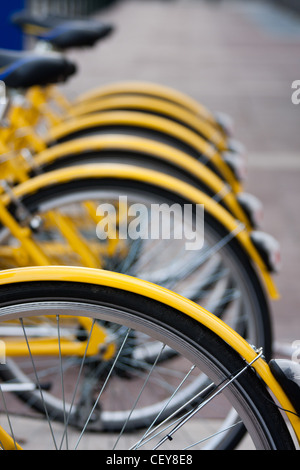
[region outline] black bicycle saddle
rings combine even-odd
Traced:
[[[72,75],[76,72],[76,65],[62,55],[57,53],[51,53],[42,55],[31,52],[3,50],[0,49],[0,79],[5,83],[8,88],[20,88],[25,89],[36,85],[41,86],[64,82]]]
[[[64,50],[71,48],[86,47],[91,47],[98,41],[108,36],[113,30],[113,26],[109,24],[105,24],[91,19],[81,20],[71,20],[53,16],[39,17],[33,15],[25,10],[14,14],[11,18],[12,23],[19,26],[25,33],[32,35],[39,39],[49,42],[55,49]]]

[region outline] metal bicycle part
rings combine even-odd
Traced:
[[[64,414],[64,420],[59,424],[48,409],[47,420],[31,419],[22,445],[27,449],[36,444],[44,447],[47,434],[50,447],[58,449],[73,448],[77,449],[94,446],[98,449],[149,449],[169,450],[210,448],[210,442],[241,422],[246,428],[256,449],[284,449],[293,447],[283,420],[263,384],[251,368],[227,343],[199,322],[176,310],[152,299],[113,288],[68,282],[28,282],[18,285],[0,287],[1,319],[6,325],[19,323],[23,329],[28,347],[33,379],[41,396],[45,396],[42,377],[40,382],[38,361],[32,352],[34,344],[30,338],[30,327],[32,323],[47,318],[53,319],[57,326],[57,338],[58,344],[56,385],[60,391]],[[87,355],[83,355],[78,374],[69,375],[65,367],[64,346],[66,321],[71,331],[76,329],[76,318],[89,317],[95,322],[105,322],[107,326],[124,329],[123,336],[102,381],[99,381],[89,413],[81,414],[79,431],[68,425],[76,415],[76,406],[80,406],[80,388]],[[127,343],[133,331],[161,342],[160,350],[151,364],[147,364],[141,375],[136,374],[134,387],[129,383],[118,390],[119,378],[114,369],[127,356],[123,354]],[[158,380],[163,377],[159,357],[166,344],[179,353],[170,360],[167,367],[170,379],[160,403],[161,407],[140,432],[126,433],[127,427],[143,409],[143,403],[155,400],[155,395],[161,392]],[[115,435],[99,432],[91,434],[89,425],[98,415],[100,422],[105,413],[113,415],[109,402],[117,402],[119,408],[121,397],[126,418],[121,429]],[[205,380],[190,396],[186,395],[186,402],[173,408],[174,401],[183,388],[195,383],[205,376]],[[10,407],[9,399],[5,394],[6,406],[12,428],[16,424],[15,436],[22,436],[22,418],[9,413]],[[240,417],[229,425],[224,418],[231,406]],[[29,430],[37,427],[40,431],[41,443],[31,440]],[[218,448],[223,448],[220,441]]]

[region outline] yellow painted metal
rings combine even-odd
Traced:
[[[8,183],[14,184],[17,182],[25,182],[28,178],[28,171],[26,171],[26,165],[23,165],[23,159],[18,157],[14,158],[14,157],[0,163],[0,169],[1,179],[5,179]]]
[[[87,137],[73,140],[60,144],[54,146],[39,153],[35,157],[36,166],[48,165],[54,162],[59,162],[59,159],[69,155],[74,155],[83,154],[83,162],[85,153],[96,151],[126,151],[140,154],[146,159],[154,158],[159,162],[166,162],[171,164],[195,178],[211,189],[212,194],[219,194],[221,198],[232,213],[250,229],[250,224],[248,219],[237,201],[233,192],[215,173],[202,163],[187,154],[168,145],[145,138],[122,135],[102,135],[95,137]]]
[[[14,142],[16,150],[29,146],[37,153],[43,151],[49,143],[59,140],[71,134],[99,126],[106,127],[104,126],[117,125],[136,126],[164,133],[175,139],[179,138],[187,145],[193,148],[216,166],[222,176],[231,186],[234,192],[240,192],[242,188],[240,182],[238,182],[233,173],[213,144],[209,142],[195,132],[180,124],[165,118],[144,113],[131,111],[107,111],[90,115],[85,115],[69,120],[61,122],[47,107],[46,96],[41,97],[39,91],[35,89],[31,91],[33,101],[37,110],[44,109],[46,118],[51,124],[49,132],[44,138],[38,135],[34,127],[38,116],[30,114],[27,117],[23,109],[16,107],[12,108],[10,115],[11,129],[12,134],[11,138]],[[24,139],[20,141],[18,147],[16,137],[17,133],[24,133]]]
[[[80,257],[82,265],[85,266],[95,268],[100,268],[100,261],[90,248],[88,244],[85,240],[83,240],[75,225],[70,218],[62,214],[57,211],[48,211],[47,216],[48,220],[58,227],[60,232],[65,238],[74,250]]]
[[[79,341],[74,338],[73,340],[61,337],[59,345],[57,337],[33,338],[29,338],[30,352],[34,357],[39,356],[76,356],[81,357],[85,356],[89,357],[101,354],[102,359],[108,360],[111,359],[116,349],[114,342],[107,342],[107,337],[106,330],[99,324],[87,317],[74,317],[73,321],[77,321],[77,327],[81,326],[87,333],[88,341]],[[28,347],[27,342],[22,339],[9,338],[5,340],[5,351],[6,357],[17,357],[28,356]],[[104,353],[100,354],[103,348]]]
[[[66,341],[62,339],[60,345],[61,346],[59,349],[57,338],[52,338],[50,337],[45,339],[35,339],[30,341],[30,349],[31,353],[35,356],[57,356],[60,354],[63,356],[68,356],[72,355],[81,356],[85,353],[86,346],[86,342],[76,342]],[[20,357],[28,355],[28,347],[24,340],[6,340],[5,344],[7,357]],[[98,353],[98,349],[94,350],[90,350],[90,355],[94,355]]]
[[[15,148],[21,149],[25,146],[22,142],[22,135],[28,146],[34,148],[37,152],[45,149],[46,145],[44,141],[37,133],[34,127],[35,122],[31,122],[31,115],[27,115],[22,106],[15,105],[11,107],[9,113],[8,118],[10,126],[9,125],[10,139],[10,143],[15,145]]]
[[[158,161],[163,162],[165,161],[184,171],[205,184],[211,190],[213,194],[219,194],[221,198],[232,213],[249,228],[251,227],[248,219],[238,203],[234,195],[219,177],[211,170],[202,163],[187,154],[168,145],[145,138],[123,135],[100,135],[96,137],[88,137],[71,140],[65,143],[59,144],[37,153],[34,157],[34,164],[36,168],[51,164],[69,155],[76,155],[94,151],[101,151],[106,150],[137,152],[143,155],[143,158],[154,158]],[[13,175],[13,180],[19,182],[27,181],[29,172],[32,168],[19,154],[18,158],[12,159],[2,164],[1,169],[5,178],[11,178]]]
[[[31,236],[31,230],[27,227],[21,227],[15,219],[7,210],[2,200],[0,200],[0,220],[3,225],[10,230],[11,234],[18,240],[23,248],[25,253],[34,264],[43,265],[47,265],[51,263],[45,254],[38,245],[34,241]]]
[[[107,110],[122,109],[144,111],[152,112],[178,121],[184,123],[189,127],[194,129],[214,144],[221,151],[226,150],[227,146],[226,139],[220,128],[218,128],[205,118],[197,115],[189,109],[183,107],[176,103],[155,95],[151,96],[140,94],[134,92],[130,93],[107,95],[97,97],[93,100],[81,101],[71,104],[59,91],[56,87],[51,86],[46,88],[32,87],[27,94],[27,98],[31,103],[38,114],[42,111],[51,124],[57,125],[61,119],[77,118],[84,115]],[[48,102],[52,100],[61,108],[62,114],[60,115],[51,110]]]
[[[217,130],[215,126],[211,125],[207,120],[200,119],[193,113],[177,105],[162,99],[132,94],[114,95],[93,101],[83,102],[73,106],[69,110],[69,118],[77,118],[84,115],[107,110],[132,110],[149,112],[169,118],[181,123],[194,130],[214,144],[221,151],[228,149],[226,140],[220,131]]]
[[[45,143],[49,144],[75,133],[96,127],[102,127],[115,125],[136,126],[143,129],[144,128],[149,129],[169,135],[175,139],[179,139],[187,145],[193,148],[208,160],[214,163],[223,177],[232,187],[235,192],[241,191],[241,185],[236,179],[233,173],[214,146],[199,136],[194,132],[181,125],[164,118],[139,112],[113,111],[107,111],[102,113],[98,113],[82,117],[62,123],[50,129],[49,133],[45,138]]]
[[[236,238],[256,266],[272,298],[275,299],[279,297],[278,293],[272,278],[259,254],[251,241],[249,232],[245,228],[241,229],[241,223],[235,219],[232,215],[215,201],[202,192],[186,183],[170,176],[156,171],[141,168],[129,165],[111,164],[88,164],[81,166],[76,166],[55,171],[44,174],[31,179],[15,187],[13,191],[16,197],[23,197],[24,195],[33,193],[45,187],[78,179],[109,178],[131,179],[148,183],[164,189],[168,189],[182,196],[193,203],[200,204],[204,204],[206,212],[211,213],[229,232],[234,233]],[[10,202],[9,195],[5,194],[1,197],[4,205]]]
[[[116,288],[135,293],[156,300],[174,308],[193,318],[208,328],[215,333],[225,341],[245,359],[249,363],[256,359],[257,354],[253,348],[239,335],[227,325],[214,315],[208,312],[197,304],[179,295],[161,287],[139,279],[117,273],[86,268],[60,267],[48,266],[50,267],[44,267],[22,268],[0,272],[0,285],[37,281],[62,281],[87,283],[93,285],[101,285]],[[269,388],[283,408],[295,413],[294,409],[288,398],[271,373],[269,367],[262,358],[258,358],[252,366]],[[290,413],[286,413],[299,440],[300,438],[300,418]]]

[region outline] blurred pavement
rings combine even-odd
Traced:
[[[300,340],[300,242],[300,105],[291,104],[292,82],[300,78],[300,17],[266,3],[253,0],[230,1],[172,0],[167,1],[149,0],[125,0],[98,16],[104,20],[110,20],[116,25],[116,31],[112,37],[91,50],[71,52],[70,57],[78,62],[80,73],[63,89],[70,98],[93,87],[115,81],[132,79],[152,81],[174,87],[188,94],[207,105],[211,110],[221,110],[231,115],[236,123],[236,137],[245,144],[248,150],[249,175],[245,189],[259,197],[264,204],[265,214],[263,229],[274,235],[281,242],[283,263],[282,272],[275,278],[282,298],[273,304],[275,337],[277,341],[291,343],[295,340]]]

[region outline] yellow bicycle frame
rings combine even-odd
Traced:
[[[80,179],[111,178],[130,179],[147,183],[157,186],[159,188],[169,190],[183,197],[192,203],[204,205],[207,212],[212,214],[230,233],[234,233],[236,239],[256,267],[271,297],[274,299],[278,298],[278,293],[271,276],[266,267],[264,262],[251,241],[249,232],[245,228],[241,228],[241,223],[235,219],[232,215],[215,201],[202,192],[186,183],[175,178],[159,172],[128,165],[114,164],[87,164],[85,165],[72,167],[54,171],[35,177],[13,188],[13,192],[16,198],[21,198],[48,186]],[[4,206],[8,206],[11,201],[9,194],[3,194],[1,199]]]
[[[0,285],[6,285],[25,282],[42,281],[61,281],[87,283],[94,285],[100,285],[117,288],[135,293],[159,301],[180,311],[196,320],[208,328],[215,333],[225,341],[249,363],[255,360],[252,366],[270,390],[282,408],[291,412],[287,416],[293,428],[299,443],[300,441],[300,418],[293,414],[291,414],[296,412],[287,396],[273,376],[268,365],[262,358],[257,358],[257,353],[246,341],[227,325],[215,316],[193,302],[159,286],[129,276],[111,272],[84,268],[62,267],[50,266],[44,267],[22,268],[0,272]],[[5,432],[0,427],[0,442],[6,442],[13,450],[15,447],[14,443]]]

